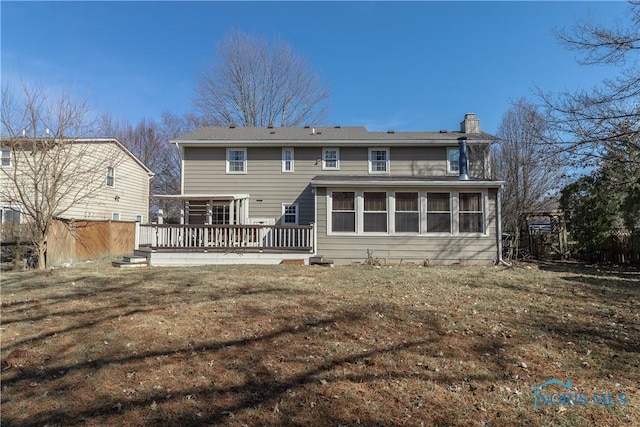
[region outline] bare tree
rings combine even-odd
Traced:
[[[163,112],[160,122],[153,119],[141,119],[135,126],[125,120],[117,120],[108,114],[101,117],[100,124],[101,133],[119,139],[134,155],[156,173],[150,184],[151,194],[181,194],[181,159],[176,147],[171,144],[170,140],[178,136],[191,131],[203,125],[203,122],[196,117],[191,115],[178,116],[169,112]],[[163,209],[166,218],[178,217],[180,207],[166,200],[152,199],[150,201],[150,219],[156,215],[159,209]]]
[[[500,142],[493,153],[493,172],[501,179],[505,180],[505,185],[502,202],[503,216],[502,214],[504,231],[515,232],[519,230],[522,213],[543,209],[545,201],[560,187],[564,172],[564,168],[552,149],[543,142],[550,138],[549,131],[545,120],[534,106],[524,99],[518,99],[503,116],[497,132]]]
[[[637,136],[640,132],[640,74],[638,58],[640,51],[640,2],[633,1],[629,3],[628,23],[624,24],[619,21],[610,27],[595,23],[592,17],[587,17],[568,30],[559,31],[557,35],[559,39],[568,49],[579,53],[578,63],[586,66],[593,65],[603,65],[619,67],[619,75],[603,81],[600,85],[589,90],[580,90],[553,95],[539,90],[538,94],[545,108],[549,123],[564,139],[557,147],[572,153],[580,166],[595,166],[612,151],[640,150]]]
[[[247,35],[235,30],[217,48],[219,60],[198,76],[193,104],[208,122],[216,125],[255,126],[259,127],[272,126],[298,126],[306,124],[325,122],[328,109],[326,102],[329,97],[329,91],[304,58],[297,54],[289,44],[281,40],[269,41],[255,35]]]
[[[116,165],[120,158],[108,150],[98,153],[94,152],[103,148],[87,143],[76,136],[90,134],[92,129],[91,110],[86,100],[76,100],[66,88],[57,93],[49,91],[38,85],[30,85],[23,82],[16,93],[8,83],[3,92],[1,114],[3,155],[7,155],[0,171],[0,201],[10,206],[24,218],[28,237],[37,251],[39,268],[45,268],[45,258],[48,236],[55,218],[63,216],[69,209],[95,197],[104,187],[107,167]]]

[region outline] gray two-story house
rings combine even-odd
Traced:
[[[155,231],[153,245],[157,250],[171,252],[162,263],[275,262],[321,255],[339,264],[365,261],[369,253],[384,262],[393,263],[407,262],[441,264],[462,263],[477,264],[494,262],[499,259],[499,191],[503,183],[490,179],[489,145],[495,138],[481,131],[476,114],[466,114],[459,131],[407,132],[369,132],[363,127],[244,128],[236,127],[204,127],[173,140],[182,155],[182,195],[156,197],[179,199],[183,204],[182,225]]]

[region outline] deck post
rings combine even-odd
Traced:
[[[315,223],[311,222],[313,223],[310,223],[311,228],[310,233],[311,244],[311,248],[310,252],[314,255],[318,254],[317,253],[316,243],[317,241],[317,229],[315,225]]]

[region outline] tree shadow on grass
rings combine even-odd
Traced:
[[[3,386],[10,389],[21,384],[41,384],[44,390],[56,386],[60,393],[71,393],[77,384],[60,385],[68,378],[77,378],[79,374],[92,370],[116,366],[126,367],[135,362],[153,362],[158,368],[174,360],[184,366],[194,357],[201,361],[212,358],[241,379],[226,385],[192,386],[172,392],[170,399],[164,390],[129,399],[118,398],[113,395],[96,396],[80,408],[71,410],[45,409],[19,422],[23,426],[39,426],[47,424],[82,425],[89,419],[99,423],[118,423],[119,415],[132,411],[141,410],[147,411],[145,425],[191,425],[195,426],[214,425],[229,421],[235,414],[266,406],[277,409],[265,412],[273,414],[273,425],[280,424],[289,416],[294,417],[298,410],[297,404],[284,404],[295,392],[307,387],[318,389],[342,381],[364,383],[380,379],[380,375],[370,374],[357,375],[340,369],[355,364],[369,364],[371,358],[390,357],[431,344],[440,338],[430,328],[429,337],[357,351],[350,354],[296,359],[289,362],[301,368],[285,374],[279,374],[271,365],[278,354],[288,354],[288,349],[279,347],[283,343],[294,341],[313,342],[315,333],[328,333],[326,328],[342,329],[359,322],[365,322],[369,314],[366,308],[356,308],[349,310],[339,310],[250,338],[212,341],[187,348],[157,350],[130,355],[94,359],[85,362],[52,366],[34,372],[31,368],[5,377]],[[311,415],[313,423],[324,424],[328,421],[333,424],[353,423],[354,419],[343,413],[328,410],[319,402],[319,408]],[[198,399],[197,410],[182,409],[178,411],[170,410],[168,403]],[[388,372],[381,376],[387,379],[400,378],[427,379],[426,375]],[[5,412],[3,425],[10,426],[18,422]],[[375,420],[363,416],[358,419],[368,425],[376,424]],[[334,397],[315,397],[332,402]]]

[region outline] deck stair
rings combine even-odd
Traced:
[[[148,258],[145,256],[133,255],[135,256],[124,256],[122,261],[113,261],[112,266],[120,268],[125,268],[148,267]]]
[[[334,261],[332,260],[326,259],[322,256],[314,256],[309,258],[309,265],[318,265],[323,266],[334,267]]]

